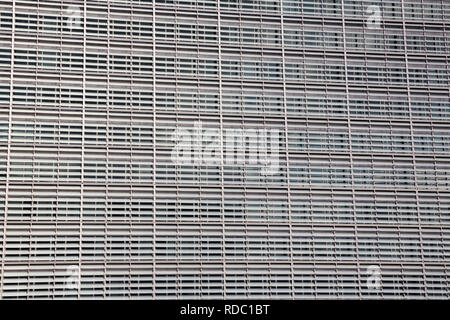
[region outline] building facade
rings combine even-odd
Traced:
[[[395,0],[389,1],[335,0],[115,0],[92,1],[0,0],[0,180],[1,298],[123,298],[127,299],[222,298],[312,299],[317,298],[449,298],[450,265],[450,0]]]

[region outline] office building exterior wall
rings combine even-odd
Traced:
[[[0,298],[114,298],[137,299],[204,298],[270,298],[274,299],[333,298],[449,298],[450,263],[450,103],[449,98],[450,0],[365,1],[359,0],[218,0],[52,1],[0,0],[0,238],[2,242]]]

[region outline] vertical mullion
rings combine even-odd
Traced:
[[[7,237],[7,228],[9,196],[10,176],[11,143],[12,123],[13,98],[14,94],[14,61],[15,39],[15,25],[16,21],[15,12],[16,5],[15,4],[15,0],[12,0],[12,14],[11,47],[11,51],[10,78],[9,107],[8,126],[7,154],[6,167],[6,174],[5,197],[4,219],[3,224],[2,255],[1,266],[0,299],[2,299],[4,294],[4,280],[6,251]]]
[[[405,70],[406,76],[407,94],[409,114],[409,121],[411,141],[411,146],[413,166],[414,184],[414,188],[416,200],[416,207],[418,219],[418,227],[419,237],[421,252],[421,258],[422,272],[424,284],[423,289],[426,297],[428,297],[428,294],[426,286],[426,271],[424,259],[424,252],[423,243],[422,228],[420,210],[420,205],[419,196],[416,158],[414,136],[414,128],[412,116],[411,97],[411,93],[409,73],[408,53],[407,48],[407,39],[405,9],[405,0],[401,0],[401,10],[403,35],[404,47]],[[426,37],[424,37],[424,41],[426,41]]]
[[[285,141],[284,140],[285,154],[286,179],[287,203],[287,208],[289,231],[289,240],[290,244],[289,248],[290,270],[291,299],[295,299],[295,290],[294,267],[294,254],[293,256],[294,247],[292,225],[292,209],[290,177],[290,172],[289,167],[290,163],[289,150],[289,126],[288,121],[287,100],[286,77],[285,43],[284,36],[284,13],[283,0],[281,0],[279,8],[280,12],[280,25],[281,29],[280,31],[281,47],[282,45],[281,52],[282,58],[281,65],[283,88],[283,101]]]
[[[87,56],[86,51],[87,42],[86,44],[87,30],[86,26],[87,18],[87,3],[88,2],[84,1],[83,5],[83,19],[82,23],[83,29],[83,66],[82,95],[82,138],[81,155],[80,198],[80,210],[79,233],[79,250],[78,273],[78,286],[77,290],[78,300],[81,296],[81,269],[83,256],[82,255],[82,251],[83,245],[82,241],[83,229],[83,214],[84,210],[83,206],[84,200],[84,186],[85,188],[84,180],[85,148],[86,138],[85,140],[86,122],[86,60]]]
[[[220,128],[220,149],[221,151],[220,158],[221,156],[220,169],[221,209],[220,209],[222,217],[222,276],[223,289],[222,296],[225,300],[227,296],[226,288],[227,286],[226,278],[227,270],[226,258],[227,260],[226,251],[226,229],[225,206],[224,165],[225,167],[224,154],[224,148],[223,150],[224,142],[224,135],[225,133],[223,125],[223,97],[222,68],[222,52],[221,29],[221,1],[217,1],[217,31],[218,53],[218,66],[219,92],[219,106]]]
[[[345,97],[347,113],[348,139],[349,146],[348,147],[349,150],[348,159],[350,165],[351,185],[352,200],[353,220],[353,224],[355,239],[356,262],[358,275],[358,283],[359,297],[362,297],[361,276],[360,261],[359,257],[358,240],[358,228],[356,210],[355,184],[352,146],[351,113],[350,109],[349,92],[348,72],[347,49],[346,37],[345,8],[345,1],[343,0],[341,2],[341,17],[342,21],[343,41],[343,57],[344,61],[345,81]]]
[[[107,3],[107,12],[106,16],[107,24],[107,50],[106,57],[107,67],[106,65],[107,73],[106,98],[106,110],[107,118],[105,122],[106,128],[105,127],[106,141],[105,166],[105,206],[104,229],[104,248],[103,279],[103,286],[102,290],[104,300],[107,296],[107,276],[108,244],[108,220],[110,215],[109,213],[110,209],[109,204],[109,172],[110,168],[109,163],[110,159],[109,158],[110,130],[110,106],[111,102],[110,95],[110,49],[111,19],[111,5],[109,0]]]
[[[157,171],[156,162],[156,153],[157,143],[156,139],[157,133],[156,110],[157,105],[156,101],[157,97],[156,82],[156,6],[154,1],[152,4],[152,55],[153,71],[152,69],[153,76],[152,80],[153,90],[153,104],[153,128],[152,132],[153,150],[153,175],[152,179],[153,191],[153,204],[152,208],[153,212],[153,231],[152,240],[153,238],[152,247],[153,245],[152,252],[153,256],[152,267],[152,298],[155,299],[156,297],[156,253],[156,206],[157,200],[156,169]]]

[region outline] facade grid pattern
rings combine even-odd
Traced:
[[[449,299],[450,253],[450,0],[153,0],[70,0],[0,0],[0,219],[1,259],[0,298],[129,298],[136,299],[205,298],[272,298],[283,299],[346,298],[412,298]],[[278,133],[278,172],[263,176],[260,163],[227,163],[225,153],[226,131],[261,130]],[[195,135],[199,123],[204,130],[218,130],[219,163],[174,163],[172,153],[178,144],[173,132],[188,130]],[[368,286],[374,265],[380,272],[380,288]],[[367,8],[379,10],[379,24],[369,25],[374,18]]]

